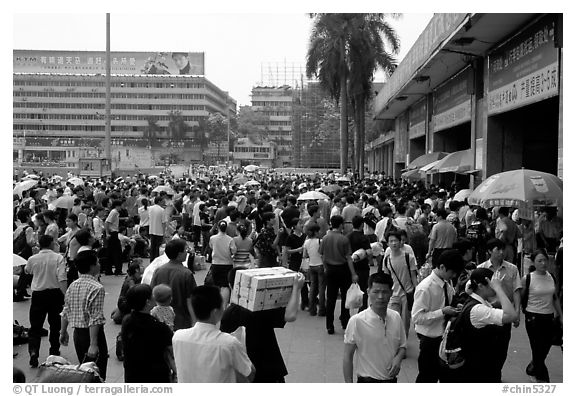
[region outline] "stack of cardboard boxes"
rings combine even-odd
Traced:
[[[291,296],[295,277],[297,273],[283,267],[273,267],[269,268],[260,268],[236,271],[236,274],[230,301],[251,311],[258,311],[284,307],[288,304]]]

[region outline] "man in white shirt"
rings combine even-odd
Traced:
[[[382,268],[384,272],[390,274],[394,280],[393,293],[390,299],[390,308],[397,311],[401,316],[405,325],[406,336],[408,335],[410,327],[410,322],[411,318],[410,314],[413,304],[414,293],[417,282],[416,278],[417,270],[415,257],[406,252],[402,246],[401,236],[399,232],[390,232],[388,236],[388,245],[391,250],[389,255],[384,254],[384,262]]]
[[[255,374],[255,370],[247,354],[245,346],[233,336],[218,330],[217,323],[221,320],[223,313],[223,300],[217,287],[202,285],[192,290],[192,305],[197,321],[193,327],[176,331],[172,340],[175,361],[179,383],[226,383],[251,381]]]
[[[448,281],[457,277],[464,268],[464,262],[458,250],[453,249],[442,252],[439,259],[439,267],[434,269],[431,274],[417,285],[414,298],[414,303],[411,313],[417,335],[420,342],[420,351],[418,359],[418,375],[416,379],[416,383],[434,383],[439,381],[443,382],[442,368],[438,358],[438,352],[445,326],[445,318],[458,315],[459,310],[449,305],[454,295],[454,289]]]
[[[359,383],[382,382],[395,383],[406,351],[406,338],[401,317],[396,311],[387,308],[392,292],[393,279],[386,273],[376,273],[369,276],[368,283],[369,308],[351,317],[345,332],[344,341],[343,373],[345,382],[349,383],[353,382],[353,372],[356,371]],[[354,371],[354,354],[356,354],[356,367]]]
[[[159,256],[159,249],[164,237],[166,222],[166,218],[164,214],[164,208],[160,205],[163,203],[163,199],[158,195],[154,200],[154,205],[148,209],[149,215],[149,223],[150,245],[150,261],[152,262],[155,258]]]
[[[193,240],[194,243],[196,248],[200,243],[201,234],[202,230],[202,223],[200,217],[200,205],[206,203],[207,197],[204,195],[200,195],[198,199],[194,201],[192,209],[192,218]],[[203,241],[203,244],[207,244],[209,241]]]

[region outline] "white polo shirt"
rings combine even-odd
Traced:
[[[245,348],[234,336],[220,331],[212,324],[197,322],[192,328],[175,331],[172,342],[179,383],[231,383],[236,382],[236,371],[246,377],[250,374],[252,365]]]
[[[356,367],[356,372],[358,376],[367,377],[383,380],[389,380],[394,378],[389,375],[393,360],[400,348],[407,346],[406,340],[406,336],[401,316],[395,310],[387,309],[386,318],[385,323],[370,307],[350,318],[345,332],[344,339],[344,344],[354,344],[357,346],[355,363]]]
[[[164,209],[159,205],[156,204],[148,208],[149,216],[149,235],[164,236]]]

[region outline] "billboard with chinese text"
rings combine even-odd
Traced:
[[[106,51],[63,51],[41,50],[13,50],[13,72],[18,73],[51,73],[74,74],[106,74]],[[122,52],[112,51],[110,55],[111,59],[111,74],[118,74],[135,75],[148,74],[181,75],[204,75],[204,52]]]
[[[559,51],[555,44],[556,16],[548,15],[491,53],[488,58],[489,63],[488,86],[488,111],[490,115],[499,113],[540,101],[559,94]]]

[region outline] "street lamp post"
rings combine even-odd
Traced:
[[[105,119],[105,156],[109,163],[110,168],[112,166],[111,155],[111,77],[110,44],[110,13],[106,13],[106,78],[105,82],[106,86]]]

